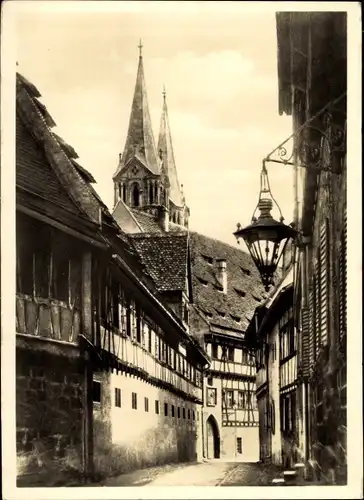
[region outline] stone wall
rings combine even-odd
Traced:
[[[235,461],[248,462],[259,462],[259,426],[254,427],[222,427],[221,431],[222,443],[222,448],[221,459],[230,459]],[[241,438],[242,450],[240,454],[237,445],[237,439]]]
[[[101,382],[101,402],[94,402],[94,463],[95,473],[101,477],[112,476],[136,469],[151,466],[167,463],[196,461],[202,459],[201,412],[201,406],[182,399],[165,390],[153,386],[134,376],[123,373],[114,373],[94,373],[94,380]],[[120,407],[116,406],[115,395],[115,389],[120,389]],[[132,409],[132,393],[137,394],[137,409]],[[168,417],[164,412],[164,403],[168,404]],[[159,414],[156,413],[155,401],[159,401]],[[145,398],[148,398],[148,411],[146,411]],[[174,416],[172,416],[172,404],[174,408]],[[178,408],[180,408],[180,416],[178,419]],[[183,407],[186,411],[183,419]]]
[[[35,339],[23,339],[22,345],[17,345],[16,360],[16,434],[17,456],[17,477],[19,486],[37,485],[50,486],[61,484],[75,476],[83,478],[83,445],[84,373],[84,365],[77,346],[63,346],[52,349],[47,340]]]

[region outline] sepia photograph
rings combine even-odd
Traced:
[[[2,469],[15,491],[4,498],[107,498],[149,497],[154,487],[188,487],[185,493],[165,493],[171,498],[216,498],[194,487],[215,487],[227,499],[235,489],[237,498],[295,498],[319,498],[326,487],[340,487],[324,498],[358,498],[363,494],[361,409],[361,319],[348,314],[361,311],[361,214],[360,171],[360,123],[361,33],[359,4],[319,2],[182,2],[21,1],[3,3],[2,23],[6,62],[2,59],[2,205]],[[348,212],[356,228],[357,250],[348,257]],[[349,476],[356,481],[355,496],[348,496]],[[350,175],[354,176],[354,194],[349,194]],[[350,288],[356,302],[348,308]]]

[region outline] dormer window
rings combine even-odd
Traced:
[[[235,288],[234,287],[235,292],[241,297],[245,297],[246,294],[247,293],[239,289]]]
[[[242,267],[241,269],[245,275],[250,276],[251,274],[250,270],[246,269]]]
[[[215,289],[221,292],[223,292],[223,287],[222,287],[219,285],[213,285]]]
[[[197,277],[198,281],[203,285],[206,286],[208,285],[208,281],[205,280],[199,277]]]
[[[216,309],[217,314],[221,317],[224,318],[226,316],[225,312],[221,311],[220,311]]]
[[[253,299],[258,302],[261,302],[261,298],[258,297],[252,294]]]
[[[211,265],[213,264],[213,258],[205,255],[203,254],[201,254],[202,258],[208,263]]]
[[[241,319],[240,317],[234,315],[230,315],[233,320],[237,323],[240,323]]]

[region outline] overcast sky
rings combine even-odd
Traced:
[[[117,2],[101,11],[102,2],[90,3],[53,2],[47,7],[40,2],[25,2],[16,15],[16,30],[18,71],[36,85],[44,102],[57,124],[56,132],[75,148],[80,157],[79,162],[94,175],[97,182],[95,188],[111,210],[113,199],[112,177],[124,146],[135,83],[138,60],[138,42],[142,38],[145,75],[150,109],[155,136],[158,132],[162,103],[162,89],[166,86],[169,115],[178,173],[191,212],[190,225],[192,229],[234,245],[233,233],[237,222],[248,224],[257,202],[261,159],[291,133],[291,118],[278,116],[277,49],[274,11],[265,4],[262,9],[252,8],[244,2],[170,2],[145,4]],[[293,202],[292,171],[289,167],[272,164],[269,169],[272,190],[283,211],[287,223],[291,222]]]

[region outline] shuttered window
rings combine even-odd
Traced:
[[[320,338],[320,345],[323,346],[327,345],[328,341],[328,309],[329,305],[328,296],[329,286],[328,288],[329,280],[329,271],[330,267],[329,258],[329,228],[328,219],[325,219],[321,226],[320,231],[319,254],[319,284],[320,282],[319,294],[320,312],[319,310]]]
[[[339,330],[340,338],[342,338],[346,335],[347,321],[347,216],[346,209],[345,207],[344,218],[344,223],[341,238],[340,244],[339,267]]]

